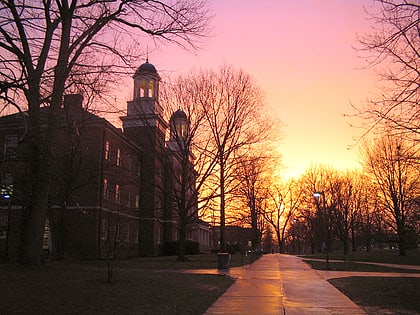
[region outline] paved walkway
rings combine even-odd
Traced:
[[[224,271],[195,271],[201,273],[216,273],[230,275],[236,279],[234,284],[207,310],[206,315],[221,314],[269,314],[300,315],[309,314],[313,315],[330,314],[344,314],[348,315],[365,314],[363,310],[327,281],[329,271],[315,271],[298,257],[289,255],[272,254],[274,255],[265,255],[251,265]],[[349,273],[334,272],[334,277],[349,276]],[[353,273],[350,275],[359,275],[359,273]]]

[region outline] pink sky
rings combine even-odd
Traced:
[[[348,146],[353,144],[353,138],[360,135],[360,131],[349,126],[342,114],[352,112],[350,103],[359,104],[374,91],[374,77],[371,71],[359,70],[365,65],[352,47],[357,45],[356,35],[368,32],[371,28],[364,9],[372,4],[372,0],[258,0],[214,0],[211,4],[215,16],[213,21],[214,35],[202,49],[194,55],[174,46],[161,47],[149,53],[149,61],[154,64],[162,76],[186,73],[193,67],[216,68],[224,64],[230,64],[241,68],[254,77],[256,81],[266,93],[267,106],[271,107],[285,126],[282,130],[282,140],[278,146],[285,168],[283,173],[287,176],[297,176],[313,165],[321,164],[341,169],[352,169],[359,166],[358,149],[348,150]],[[131,92],[126,97],[127,101],[131,96]]]

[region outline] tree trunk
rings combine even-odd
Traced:
[[[351,225],[351,239],[352,251],[354,252],[356,251],[356,247],[355,232],[354,220],[352,220]]]
[[[42,263],[42,248],[43,236],[46,218],[46,210],[48,206],[49,186],[49,171],[45,161],[42,158],[38,159],[39,163],[33,161],[33,166],[30,172],[32,182],[30,186],[29,200],[23,214],[22,235],[22,244],[20,254],[20,263],[38,265]],[[40,156],[36,149],[33,155]]]
[[[221,192],[220,197],[220,252],[222,253],[226,253],[227,249],[225,237],[225,189],[224,184],[225,186],[224,175],[224,166],[223,159],[221,159],[220,166],[220,188]]]
[[[398,238],[399,252],[399,256],[406,256],[406,231],[403,223],[399,224],[398,225]]]
[[[253,198],[254,200],[252,200],[251,218],[252,224],[252,248],[254,251],[260,249],[260,238],[259,236],[260,234],[258,230],[258,224],[256,207],[255,203],[255,198]]]
[[[52,246],[50,250],[51,250],[51,261],[59,261],[63,260],[64,256],[64,252],[65,242],[64,237],[65,233],[64,228],[65,230],[64,221],[64,208],[49,209],[49,217],[51,236],[51,242]]]
[[[345,255],[348,254],[349,248],[349,240],[347,236],[348,235],[343,235],[343,250]]]
[[[278,242],[278,249],[280,254],[283,253],[283,249],[281,235],[279,229],[278,231],[278,227],[276,230],[276,234]]]
[[[178,254],[177,261],[186,261],[186,233],[187,227],[185,221],[185,219],[181,219],[180,222],[180,229],[179,250]]]
[[[28,170],[28,182],[26,187],[25,208],[23,212],[23,219],[21,233],[21,245],[19,255],[19,260],[21,263],[39,265],[42,261],[42,247],[43,235],[48,204],[49,189],[50,185],[49,178],[49,168],[47,164],[48,157],[44,150],[43,143],[43,139],[41,135],[41,125],[39,113],[40,104],[39,93],[33,92],[27,97],[30,101],[29,105],[28,128],[29,149],[30,162]],[[36,82],[31,83],[36,87]]]

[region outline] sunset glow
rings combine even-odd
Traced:
[[[282,1],[266,0],[258,1],[231,0],[227,1],[213,1],[211,4],[214,15],[213,24],[213,35],[202,50],[193,54],[174,46],[164,46],[149,50],[149,59],[157,68],[162,77],[183,74],[194,68],[216,68],[224,64],[233,65],[252,75],[266,93],[267,106],[273,110],[285,126],[282,130],[282,139],[278,146],[285,168],[284,173],[286,177],[299,175],[312,165],[322,164],[340,169],[353,169],[359,166],[358,148],[347,149],[354,144],[354,139],[361,135],[362,130],[351,127],[348,120],[342,114],[352,114],[351,104],[360,104],[375,91],[375,78],[372,72],[362,68],[366,65],[353,47],[357,46],[356,35],[362,35],[370,31],[372,26],[365,11],[373,4],[371,0],[359,0],[345,1],[323,0]],[[128,99],[132,96],[128,92],[122,98]]]

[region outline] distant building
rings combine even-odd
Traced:
[[[252,249],[252,229],[244,227],[232,225],[224,226],[225,238],[228,250],[228,251],[233,252],[245,252]],[[219,250],[220,246],[219,242],[220,238],[220,226],[214,226],[212,229],[212,244],[213,250]]]
[[[117,244],[119,256],[150,256],[162,254],[164,242],[178,240],[179,218],[169,197],[176,185],[177,149],[173,144],[175,134],[171,133],[168,142],[165,137],[169,124],[164,120],[162,108],[159,103],[159,76],[154,66],[147,61],[138,68],[133,77],[134,81],[133,99],[127,103],[127,116],[121,117],[123,129],[118,129],[106,120],[90,113],[82,107],[83,99],[82,95],[66,95],[60,112],[59,133],[55,143],[53,172],[44,240],[44,248],[47,253],[53,248],[56,255],[83,258],[98,258],[108,256],[112,244]],[[15,260],[19,254],[20,240],[20,222],[29,214],[24,211],[29,198],[26,187],[34,180],[27,176],[31,161],[28,150],[29,140],[25,131],[26,112],[0,117],[0,172],[1,195],[0,206],[0,255]],[[210,248],[210,228],[195,214],[194,219],[189,222],[187,239],[200,242],[202,250]],[[188,128],[185,113],[178,109],[173,115],[170,123],[175,128]],[[46,121],[49,108],[41,108],[40,119]],[[195,196],[195,182],[189,186],[188,196]],[[191,163],[191,181],[195,181],[196,175]],[[191,211],[197,211],[196,199]]]

